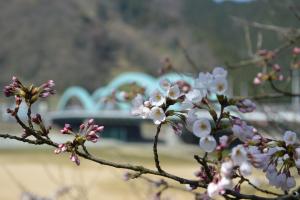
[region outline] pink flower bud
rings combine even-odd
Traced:
[[[40,124],[42,121],[41,115],[37,113],[35,116],[35,117],[32,118],[32,122],[37,123],[35,124]]]
[[[50,80],[40,86],[39,89],[40,87],[40,92],[39,97],[45,98],[51,95],[55,94],[55,91],[53,87],[55,86],[55,84],[53,80]]]
[[[295,55],[299,55],[300,53],[300,48],[298,47],[294,47],[292,51],[293,54]]]
[[[97,127],[97,132],[100,132],[104,130],[104,126],[101,126]]]
[[[80,126],[80,130],[83,130],[85,128],[85,124],[81,124]]]
[[[94,131],[90,131],[87,135],[91,136],[96,134],[96,132]]]
[[[90,119],[89,118],[88,123],[89,126],[93,124],[94,123],[94,119]]]
[[[80,165],[80,161],[78,157],[75,153],[72,153],[70,157],[71,161],[72,161],[77,165],[79,166]]]
[[[61,130],[61,133],[64,134],[71,134],[69,133],[73,130],[72,129],[70,124],[65,124],[64,128]]]
[[[67,151],[67,147],[66,144],[59,144],[57,149],[54,150],[55,155],[56,154],[60,154],[59,153]]]
[[[281,69],[280,65],[276,64],[273,65],[273,70],[278,72],[278,71],[282,70]]]
[[[261,72],[257,74],[257,77],[261,79],[263,76],[263,72],[262,74]]]
[[[64,144],[59,144],[59,147],[63,153],[64,152],[67,150],[67,146]]]
[[[257,85],[261,84],[261,80],[257,77],[255,77],[253,82],[256,86]]]

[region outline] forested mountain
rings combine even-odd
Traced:
[[[114,76],[127,70],[142,71],[155,75],[162,65],[161,60],[167,56],[173,61],[177,69],[193,72],[178,45],[181,44],[186,47],[190,55],[202,69],[216,65],[220,65],[226,61],[235,61],[246,56],[244,29],[232,20],[232,16],[252,21],[289,27],[298,27],[300,22],[290,10],[290,5],[298,9],[297,1],[267,0],[258,0],[247,3],[235,3],[231,2],[217,3],[211,0],[115,0],[8,0],[0,0],[0,87],[4,85],[13,74],[28,82],[38,82],[48,79],[56,80],[59,93],[71,85],[80,85],[92,90],[106,83]],[[280,36],[271,32],[263,31],[263,48],[270,48],[279,44]],[[254,47],[258,30],[250,29]]]

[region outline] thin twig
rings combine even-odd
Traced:
[[[179,47],[182,51],[185,58],[191,67],[192,67],[195,72],[199,72],[199,69],[197,65],[194,61],[190,56],[185,47],[180,43],[179,42]]]
[[[209,180],[207,181],[208,183],[212,181],[213,179],[213,177],[211,173],[208,165],[206,160],[207,152],[206,152],[203,158],[199,157],[198,155],[194,155],[194,159],[200,164],[202,165],[207,176]]]
[[[247,45],[248,56],[251,57],[253,56],[252,43],[250,34],[250,30],[248,25],[244,26],[245,37],[246,47]]]
[[[153,146],[153,150],[155,165],[158,171],[160,172],[164,172],[161,167],[160,165],[159,156],[158,154],[157,147],[159,135],[161,128],[161,124],[157,126],[156,134],[154,138]]]
[[[6,138],[4,139],[8,138],[13,140],[17,140],[23,142],[36,145],[41,145],[45,143],[43,141],[33,140],[28,139],[20,137],[7,134],[0,134],[0,138]]]
[[[167,185],[168,188],[176,190],[180,190],[181,191],[195,194],[199,194],[198,192],[190,191],[184,188],[173,185],[171,185],[167,182],[163,180],[161,181],[157,181],[153,180],[148,177],[142,176],[140,176],[140,178],[152,184],[154,184],[161,183],[159,184]]]
[[[255,189],[261,192],[272,195],[277,196],[282,196],[282,194],[280,194],[267,190],[260,188],[255,185],[248,179],[244,177],[241,178],[245,181],[251,186]]]
[[[273,90],[284,95],[285,96],[295,97],[299,97],[300,95],[300,94],[289,92],[281,89],[277,87],[273,81],[274,80],[269,79],[269,82]]]
[[[204,188],[208,187],[206,186],[208,185],[197,180],[193,180],[187,179],[165,172],[161,172],[149,169],[142,166],[138,166],[134,165],[126,164],[115,163],[113,162],[100,159],[88,154],[80,152],[77,149],[76,154],[79,156],[86,159],[97,163],[103,165],[110,166],[115,168],[119,168],[126,169],[142,173],[143,174],[150,174],[159,176],[174,180],[182,184],[188,184],[195,188],[199,187]],[[275,198],[271,198],[261,197],[254,195],[241,194],[232,190],[226,190],[225,196],[226,195],[231,195],[239,199],[265,200],[276,200],[274,199],[284,200],[293,199],[292,195],[288,195],[282,196]],[[49,139],[42,138],[42,140],[43,144],[47,144],[51,146],[58,147],[58,144],[57,144],[52,141],[47,140]],[[11,136],[7,137],[7,135],[0,134],[0,137],[13,139],[16,140],[20,140],[20,138],[19,137]],[[21,138],[23,142],[30,143],[33,141],[27,139]]]
[[[285,97],[285,95],[276,93],[273,93],[269,94],[264,94],[260,95],[248,96],[246,98],[256,100],[263,100],[267,99],[280,98]],[[244,98],[246,97],[242,97]]]
[[[292,29],[288,27],[282,27],[269,24],[265,24],[257,22],[251,22],[234,16],[230,18],[234,21],[239,24],[245,26],[250,26],[261,29],[271,31],[275,31],[273,32],[279,33],[283,35],[286,35],[292,32],[300,33],[300,30],[298,29]]]
[[[76,153],[79,156],[88,160],[93,161],[99,164],[100,164],[117,168],[121,168],[130,170],[138,172],[140,172],[143,174],[150,174],[154,175],[161,176],[174,180],[182,184],[189,184],[194,186],[199,187],[205,188],[206,186],[207,185],[202,183],[197,180],[192,180],[179,177],[165,172],[161,173],[161,172],[149,169],[142,166],[139,166],[127,164],[114,163],[114,162],[104,160],[85,153],[83,153],[77,150]],[[6,134],[0,134],[0,138],[7,138],[15,140],[18,140],[26,143],[35,144],[47,144],[51,146],[58,147],[58,144],[55,143],[51,141],[46,141],[46,138],[41,141],[33,141],[26,139],[17,137]]]
[[[176,181],[182,184],[189,184],[193,186],[205,188],[206,186],[206,184],[202,183],[197,180],[193,180],[182,178],[172,174],[170,174],[166,172],[161,172],[149,169],[142,166],[139,166],[127,164],[113,163],[115,162],[108,161],[98,158],[95,157],[91,155],[88,155],[84,153],[78,151],[75,153],[81,157],[85,158],[85,159],[93,161],[99,164],[105,165],[117,168],[121,168],[130,170],[142,173],[143,174],[150,174],[164,177],[175,180]]]
[[[255,64],[264,60],[264,58],[256,55],[252,56],[254,57],[235,63],[231,63],[225,62],[225,64],[228,68],[233,69],[237,69],[240,67],[249,66],[253,64]],[[275,55],[281,53],[281,52],[297,42],[299,42],[300,38],[300,33],[299,33],[293,37],[289,38],[288,41],[285,42],[276,48],[272,51]]]
[[[84,144],[82,144],[82,148],[87,155],[91,155]]]
[[[33,127],[31,115],[32,111],[31,110],[31,105],[32,104],[28,105],[27,116],[28,121],[28,125],[32,130],[33,128]]]

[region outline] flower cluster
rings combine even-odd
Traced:
[[[217,143],[213,135],[211,135],[212,129],[211,123],[211,119],[204,118],[198,117],[197,113],[202,109],[212,111],[209,105],[208,100],[208,95],[214,94],[218,95],[222,95],[226,92],[228,85],[226,77],[227,77],[227,71],[220,67],[216,67],[211,73],[199,73],[198,79],[196,78],[194,86],[190,92],[186,94],[186,97],[183,103],[185,107],[186,107],[188,111],[186,119],[187,129],[191,130],[195,136],[200,138],[199,144],[202,149],[207,152],[213,152],[217,145]],[[214,124],[215,126],[218,124]]]
[[[284,77],[282,73],[281,72],[281,68],[279,64],[267,64],[269,65],[264,67],[266,68],[263,68],[263,71],[258,73],[257,74],[253,81],[253,84],[258,85],[262,84],[264,81],[271,80],[276,80],[283,81],[284,79]],[[273,67],[268,67],[270,65]],[[266,69],[268,68],[269,70]]]
[[[296,185],[295,180],[292,174],[292,168],[295,167],[300,175],[300,145],[297,140],[296,133],[290,131],[286,131],[283,136],[282,140],[274,140],[263,138],[263,137],[250,140],[247,149],[251,162],[254,166],[261,169],[266,172],[266,176],[269,180],[269,184],[281,188],[284,192],[292,188]]]
[[[254,85],[259,85],[266,81],[271,81],[275,80],[282,81],[285,79],[289,79],[288,78],[284,78],[284,76],[282,72],[282,67],[277,63],[276,63],[274,59],[276,55],[273,51],[264,50],[260,50],[257,54],[261,59],[257,59],[260,61],[256,64],[260,67],[261,67],[261,71],[257,74],[253,80]],[[292,50],[291,54],[292,56],[290,64],[290,69],[299,69],[300,67],[299,54],[300,56],[300,48],[295,46]]]
[[[212,73],[199,73],[198,79],[197,77],[193,88],[186,96],[187,100],[190,102],[195,103],[199,103],[202,99],[208,95],[208,94],[213,93],[220,95],[224,94],[228,87],[228,83],[226,78],[227,76],[227,71],[220,67],[216,67],[213,71]]]
[[[6,97],[14,96],[15,95],[19,96],[23,96],[26,94],[23,91],[25,87],[22,84],[17,78],[18,77],[13,76],[12,79],[12,83],[7,86],[4,87],[4,93]]]
[[[209,119],[198,118],[197,113],[199,107],[207,101],[209,95],[215,94],[220,95],[224,94],[228,86],[226,78],[227,76],[227,71],[220,67],[216,67],[211,73],[200,73],[198,77],[195,80],[193,87],[180,81],[173,83],[166,79],[161,80],[160,83],[161,90],[158,89],[153,91],[147,101],[144,100],[142,95],[137,95],[133,102],[133,108],[132,113],[135,115],[139,115],[145,118],[151,118],[156,125],[166,122],[170,123],[175,133],[179,135],[183,129],[183,124],[194,133],[194,135],[200,138],[199,145],[207,152],[212,152],[216,147],[217,143],[214,137],[210,134],[212,128]],[[183,110],[174,110],[171,106],[177,103],[181,104],[180,105]],[[177,117],[184,122],[180,123],[172,121],[172,117]]]
[[[15,96],[22,99],[23,98],[28,105],[30,105],[34,103],[39,97],[44,98],[45,98],[55,93],[55,91],[53,88],[55,85],[53,80],[50,80],[47,82],[38,87],[31,85],[27,87],[25,86],[14,76],[12,79],[12,83],[7,86],[4,87],[4,93],[6,97]]]
[[[175,114],[169,110],[168,111],[169,106],[173,105],[178,102],[182,101],[181,97],[185,94],[180,89],[178,84],[174,83],[174,84],[170,83],[169,81],[165,79],[160,82],[161,87],[164,92],[164,93],[157,89],[158,90],[153,91],[149,99],[150,100],[144,101],[144,100],[142,95],[138,94],[133,100],[133,108],[132,113],[135,115],[139,115],[143,117],[144,118],[151,118],[155,124],[159,125],[160,124],[164,122],[165,122],[167,117]],[[178,125],[174,125],[174,126],[176,130],[180,130],[180,125],[176,124]]]
[[[227,157],[222,163],[219,172],[214,177],[212,182],[208,184],[207,192],[208,196],[213,197],[218,196],[216,195],[224,194],[226,189],[233,189],[237,191],[239,191],[244,179],[242,179],[234,186],[233,178],[245,177],[250,176],[252,172],[252,166],[250,162],[248,160],[248,155],[246,149],[241,145],[237,145],[239,146],[234,147],[231,152],[230,157]]]
[[[246,122],[239,119],[240,118],[234,118],[236,119],[232,120],[232,129],[233,135],[239,139],[239,140],[243,142],[247,142],[249,140],[253,139],[254,135],[255,137],[256,130],[253,126],[247,125],[247,123]]]
[[[132,114],[151,119],[158,126],[155,140],[159,137],[160,125],[167,124],[171,126],[176,135],[181,135],[186,129],[199,139],[199,146],[205,153],[203,157],[197,155],[193,156],[201,166],[199,171],[194,174],[208,188],[202,197],[207,199],[226,194],[226,190],[233,190],[239,193],[244,183],[252,185],[247,177],[251,176],[253,167],[263,171],[270,184],[286,193],[296,186],[295,173],[300,174],[300,145],[295,132],[286,131],[281,139],[268,138],[260,134],[258,130],[240,118],[235,116],[233,110],[243,113],[253,112],[256,108],[256,104],[249,99],[240,99],[228,98],[225,94],[228,87],[226,70],[220,67],[215,67],[212,72],[200,73],[191,85],[182,80],[172,82],[167,79],[162,79],[159,84],[160,88],[153,91],[147,99],[143,96],[144,92],[143,88],[138,88],[134,91],[122,93],[125,100],[132,100],[133,107]],[[39,97],[44,98],[54,93],[54,82],[51,80],[38,87],[32,86],[26,87],[14,76],[12,83],[4,88],[4,94],[8,97],[15,96],[16,105],[14,110],[8,109],[9,113],[14,116],[25,130],[21,140],[32,135],[36,140],[30,142],[51,144],[58,147],[53,151],[57,154],[64,152],[69,152],[71,161],[78,165],[80,164],[81,147],[86,154],[90,156],[84,144],[88,141],[95,143],[99,140],[104,127],[95,124],[93,118],[81,124],[78,131],[74,131],[70,124],[65,124],[60,134],[73,135],[73,140],[60,144],[53,143],[48,136],[51,127],[46,128],[41,116],[37,114],[32,117],[30,107]],[[266,80],[282,80],[279,65],[272,63],[275,55],[272,51],[263,50],[256,54],[262,58],[261,64],[263,71],[254,81],[257,85]],[[17,114],[20,104],[24,100],[28,107],[28,120],[26,124],[19,120]],[[162,193],[168,186],[167,182],[161,181],[155,183],[160,190],[155,194],[155,198],[160,199]],[[300,48],[293,48],[293,54],[294,58],[293,67],[297,65]],[[158,173],[162,171],[159,165],[155,141],[153,149]],[[126,180],[139,177],[144,172],[133,174],[128,173],[124,176]],[[198,184],[187,183],[188,190],[196,189]],[[116,92],[111,95],[111,101],[117,101]],[[211,153],[215,153],[216,157],[207,158]],[[210,96],[217,96],[216,100],[211,101]],[[122,92],[124,88],[119,88]]]
[[[256,108],[256,104],[249,99],[229,99],[225,94],[228,84],[226,79],[227,75],[227,71],[223,68],[217,67],[210,73],[200,73],[192,86],[183,91],[179,85],[166,80],[160,81],[160,90],[156,89],[146,101],[142,95],[137,95],[133,101],[133,114],[152,119],[155,125],[159,125],[163,123],[170,124],[176,134],[180,135],[184,127],[199,138],[199,147],[207,153],[217,152],[217,159],[210,165],[202,166],[200,171],[195,175],[208,184],[206,195],[212,197],[225,193],[227,189],[234,190],[239,192],[243,183],[249,181],[246,177],[251,176],[253,167],[262,169],[265,173],[271,185],[275,186],[285,191],[289,190],[295,186],[295,180],[291,168],[296,168],[300,175],[300,148],[294,132],[286,131],[282,140],[276,140],[267,138],[263,136],[252,126],[234,115],[228,107],[235,107],[239,112],[244,113],[253,112]],[[272,52],[264,51],[258,55],[264,58],[263,62],[269,64],[275,56]],[[235,146],[229,151],[223,151],[231,146],[233,141],[239,141],[239,145]],[[210,95],[216,95],[218,102],[212,102],[209,98]],[[272,65],[274,71],[279,72],[281,68],[277,65]],[[208,115],[201,115],[201,111],[205,111]],[[276,76],[269,74],[267,79],[272,75],[272,80]],[[174,107],[174,104],[179,105]],[[216,139],[217,134],[219,139]]]
[[[71,154],[70,159],[78,165],[80,164],[80,161],[77,154],[76,153],[79,146],[81,146],[85,149],[84,144],[87,140],[88,141],[95,143],[100,139],[99,133],[103,131],[105,127],[97,125],[94,123],[94,119],[90,119],[87,123],[84,123],[80,125],[78,133],[73,132],[73,130],[70,124],[65,124],[64,128],[61,131],[62,134],[74,135],[74,139],[71,143],[71,141],[61,144],[59,144],[58,148],[53,151],[57,154],[58,154],[62,152],[71,152]]]
[[[217,143],[214,137],[210,135],[211,131],[211,126],[209,120],[205,118],[199,118],[201,119],[197,119],[193,124],[193,131],[194,135],[200,138],[200,142],[199,143],[201,148],[207,152],[213,152],[215,149],[217,145]]]

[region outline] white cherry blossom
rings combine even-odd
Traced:
[[[180,90],[177,84],[169,88],[167,94],[170,99],[175,100],[179,98],[181,94]]]
[[[290,189],[296,186],[296,182],[294,177],[288,177],[286,181],[286,185],[287,189]]]
[[[159,81],[159,85],[163,90],[167,91],[171,86],[171,82],[167,79],[162,79]]]
[[[198,89],[204,97],[205,96],[206,96],[209,89],[213,80],[213,78],[212,74],[208,73],[199,73],[199,75],[197,79],[196,78],[194,88]]]
[[[228,87],[228,83],[226,79],[221,77],[218,77],[213,80],[210,88],[211,92],[213,92],[219,95],[221,95],[225,93]]]
[[[162,108],[158,107],[155,107],[151,108],[151,112],[150,110],[149,116],[153,121],[156,125],[161,124],[164,120],[165,122],[166,116]]]
[[[143,101],[143,96],[141,94],[137,94],[136,96],[132,101],[133,107],[138,107],[142,105],[143,105],[144,99]]]
[[[201,147],[204,151],[209,153],[214,151],[216,147],[217,143],[214,137],[212,136],[204,136],[206,137],[202,137],[200,140],[200,149]]]
[[[228,73],[224,68],[220,67],[215,67],[213,70],[212,74],[214,77],[218,77],[225,78],[227,77],[227,73]]]
[[[219,180],[218,185],[220,190],[231,189],[233,188],[233,184],[232,179],[226,177],[222,177],[220,181]]]
[[[251,164],[247,162],[243,162],[240,166],[240,171],[243,176],[248,176],[252,174],[252,168]]]
[[[165,98],[162,93],[158,90],[155,90],[150,96],[149,100],[152,105],[155,106],[160,106],[165,103]]]
[[[283,140],[285,141],[286,145],[294,144],[296,142],[297,138],[296,133],[291,131],[287,131],[284,133]]]
[[[132,109],[132,114],[135,115],[139,115],[143,116],[143,118],[147,115],[147,111],[145,110],[148,110],[148,114],[150,109],[145,107],[144,105],[143,96],[140,94],[138,94],[132,101],[133,108]]]
[[[209,184],[207,188],[207,193],[210,198],[214,198],[219,195],[220,189],[218,184],[213,182],[209,183]]]
[[[232,175],[232,171],[234,166],[232,161],[230,160],[223,162],[221,166],[220,172],[222,176],[226,177],[230,177]]]
[[[245,122],[243,122],[239,125],[233,125],[232,130],[234,135],[242,141],[245,142],[248,140],[252,139],[254,135],[254,127],[252,126],[247,125]]]
[[[237,146],[232,149],[231,156],[232,159],[234,164],[236,165],[240,165],[245,162],[246,162],[248,157],[247,158],[247,153],[245,149],[242,145],[239,145]]]
[[[201,102],[202,98],[204,97],[201,92],[201,91],[197,89],[194,89],[190,91],[186,94],[187,101],[188,100],[194,103],[198,103]]]
[[[226,147],[228,144],[228,139],[229,139],[227,135],[224,135],[219,138],[219,142],[222,147]]]
[[[150,112],[150,108],[145,106],[142,108],[142,110],[141,114],[140,114],[143,119],[145,119],[149,117]]]
[[[197,118],[196,112],[198,112],[198,109],[192,109],[188,111],[186,119],[186,127],[189,131],[193,132],[193,126],[194,122],[198,119]]]
[[[209,135],[211,131],[211,125],[208,119],[204,118],[202,118],[197,120],[196,120],[193,125],[193,134],[198,137],[203,137]]]

